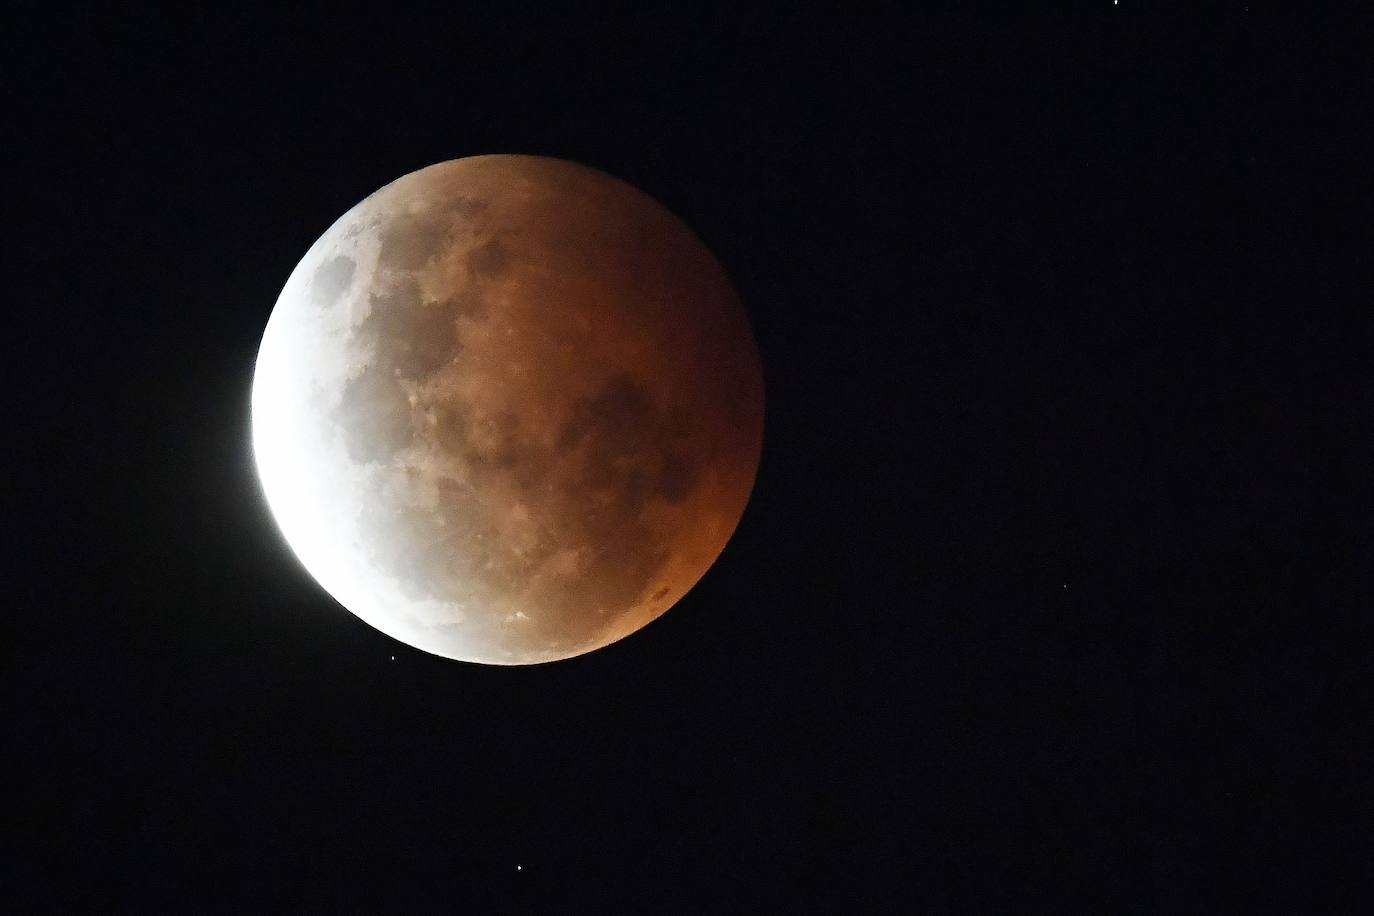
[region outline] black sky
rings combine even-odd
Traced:
[[[9,912],[666,912],[1187,912],[1359,891],[1364,864],[1326,828],[1358,827],[1370,793],[1359,750],[1368,725],[1368,510],[1351,496],[1370,468],[1369,175],[1369,16],[1229,4],[1165,15],[1153,4],[1105,1],[1044,13],[995,11],[975,15],[642,3],[553,12],[502,4],[419,17],[385,3],[359,13],[248,14],[130,9],[14,19],[5,39],[11,323],[7,378],[11,647],[6,673],[7,830],[0,896]],[[273,302],[295,262],[332,221],[375,188],[431,162],[496,151],[558,156],[601,168],[649,192],[689,223],[724,263],[750,313],[766,369],[768,413],[761,478],[737,535],[705,580],[667,616],[613,648],[549,667],[495,669],[443,661],[391,641],[337,606],[296,563],[265,510],[248,452],[248,393],[256,347]]]

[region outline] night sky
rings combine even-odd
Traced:
[[[1152,4],[1104,0],[1042,13],[741,12],[732,5],[625,4],[559,13],[494,3],[423,18],[389,5],[273,17],[143,9],[13,20],[4,38],[9,302],[5,532],[9,548],[4,837],[0,907],[9,912],[1200,912],[1225,904],[1351,898],[1368,866],[1327,828],[1354,827],[1371,791],[1356,749],[1368,734],[1369,562],[1368,503],[1335,494],[1364,481],[1372,464],[1369,294],[1370,118],[1353,100],[1369,86],[1370,16],[1228,4],[1166,16]],[[299,566],[268,514],[251,461],[248,402],[256,348],[278,292],[309,245],[352,204],[400,175],[445,159],[505,151],[566,158],[612,173],[656,197],[697,232],[732,276],[757,337],[768,387],[764,458],[738,533],[700,584],[666,616],[611,648],[552,665],[507,669],[448,662],[388,639],[337,605]]]

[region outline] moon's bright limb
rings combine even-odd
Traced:
[[[740,519],[758,468],[764,397],[758,357],[743,311],[720,266],[690,230],[651,198],[605,174],[564,161],[524,156],[483,156],[441,163],[403,177],[363,200],[323,234],[292,273],[269,319],[257,360],[252,395],[253,450],[268,503],[289,544],[312,575],[341,604],[375,627],[428,653],[496,665],[538,663],[585,653],[636,631],[678,601],[716,559]]]

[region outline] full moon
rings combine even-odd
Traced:
[[[559,159],[494,154],[443,162],[398,178],[350,209],[319,238],[292,272],[269,318],[257,357],[251,397],[253,452],[266,499],[283,535],[306,569],[340,604],[378,630],[428,653],[471,662],[508,665],[543,663],[589,652],[635,632],[674,606],[714,563],[737,526],[755,481],[761,451],[764,395],[759,359],[745,313],[720,264],[684,224],[649,196],[599,171]]]

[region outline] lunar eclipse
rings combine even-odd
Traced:
[[[755,480],[761,451],[764,395],[760,363],[745,313],[721,266],[685,224],[647,195],[606,174],[571,162],[531,156],[493,155],[442,162],[395,180],[348,211],[312,245],[285,285],[263,334],[252,387],[252,447],[266,499],[288,543],[318,583],[351,612],[390,636],[435,655],[487,664],[531,664],[567,658],[605,646],[643,627],[678,602],[715,561],[738,524]]]

